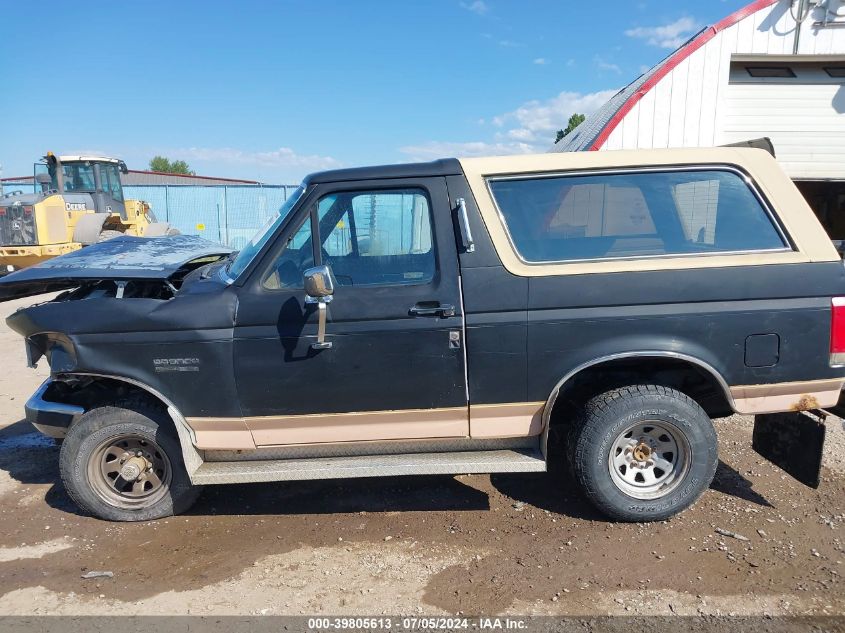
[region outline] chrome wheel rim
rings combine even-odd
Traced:
[[[94,450],[89,460],[87,470],[89,482],[95,493],[104,501],[113,506],[126,509],[135,509],[152,505],[166,495],[172,478],[172,469],[170,461],[166,454],[157,443],[139,435],[123,435],[107,439]]]
[[[611,445],[608,463],[611,478],[618,489],[625,494],[636,499],[657,499],[670,493],[681,483],[689,468],[691,453],[689,443],[684,433],[675,425],[665,421],[647,420],[630,426],[619,433]]]

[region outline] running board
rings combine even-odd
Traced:
[[[546,470],[546,463],[540,451],[535,449],[373,455],[363,456],[255,461],[205,462],[192,474],[191,480],[196,485],[215,484],[374,477],[413,475],[488,473],[517,472],[542,472]]]

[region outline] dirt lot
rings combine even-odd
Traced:
[[[4,370],[0,378],[0,614],[414,614],[418,613],[515,614],[845,614],[841,577],[845,558],[845,437],[838,419],[830,423],[824,480],[818,492],[802,487],[750,451],[750,421],[739,416],[717,421],[722,459],[714,484],[695,507],[673,521],[650,525],[609,523],[582,501],[562,474],[438,477],[220,486],[209,488],[189,515],[146,524],[113,524],[78,515],[58,480],[58,449],[21,420],[23,403],[47,373],[44,367],[26,369],[21,339],[0,325],[0,353]],[[81,579],[87,571],[112,571],[114,578]],[[736,532],[748,540],[719,535],[715,528]],[[17,306],[4,303],[2,317]]]

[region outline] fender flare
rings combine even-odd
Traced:
[[[548,438],[550,427],[550,417],[560,391],[565,384],[586,369],[603,363],[630,358],[667,358],[684,361],[694,365],[706,371],[719,385],[732,409],[736,412],[736,406],[727,382],[718,370],[708,363],[694,356],[678,352],[662,350],[643,350],[639,351],[631,351],[605,355],[580,364],[565,374],[552,390],[543,409],[542,420],[543,434],[541,440],[541,452],[546,460],[548,456],[547,451]]]
[[[123,376],[85,372],[63,372],[50,379],[60,381],[62,377],[81,376],[108,379],[126,383],[141,389],[155,398],[165,405],[168,413],[175,426],[182,451],[183,460],[188,476],[192,483],[194,474],[204,461],[203,453],[195,447],[195,438],[192,430],[181,413],[171,401],[159,391],[140,381]]]

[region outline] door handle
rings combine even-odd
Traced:
[[[409,309],[409,314],[413,316],[431,316],[443,318],[451,317],[455,315],[455,309],[454,305],[448,304],[442,304],[435,301],[429,302],[419,302]]]

